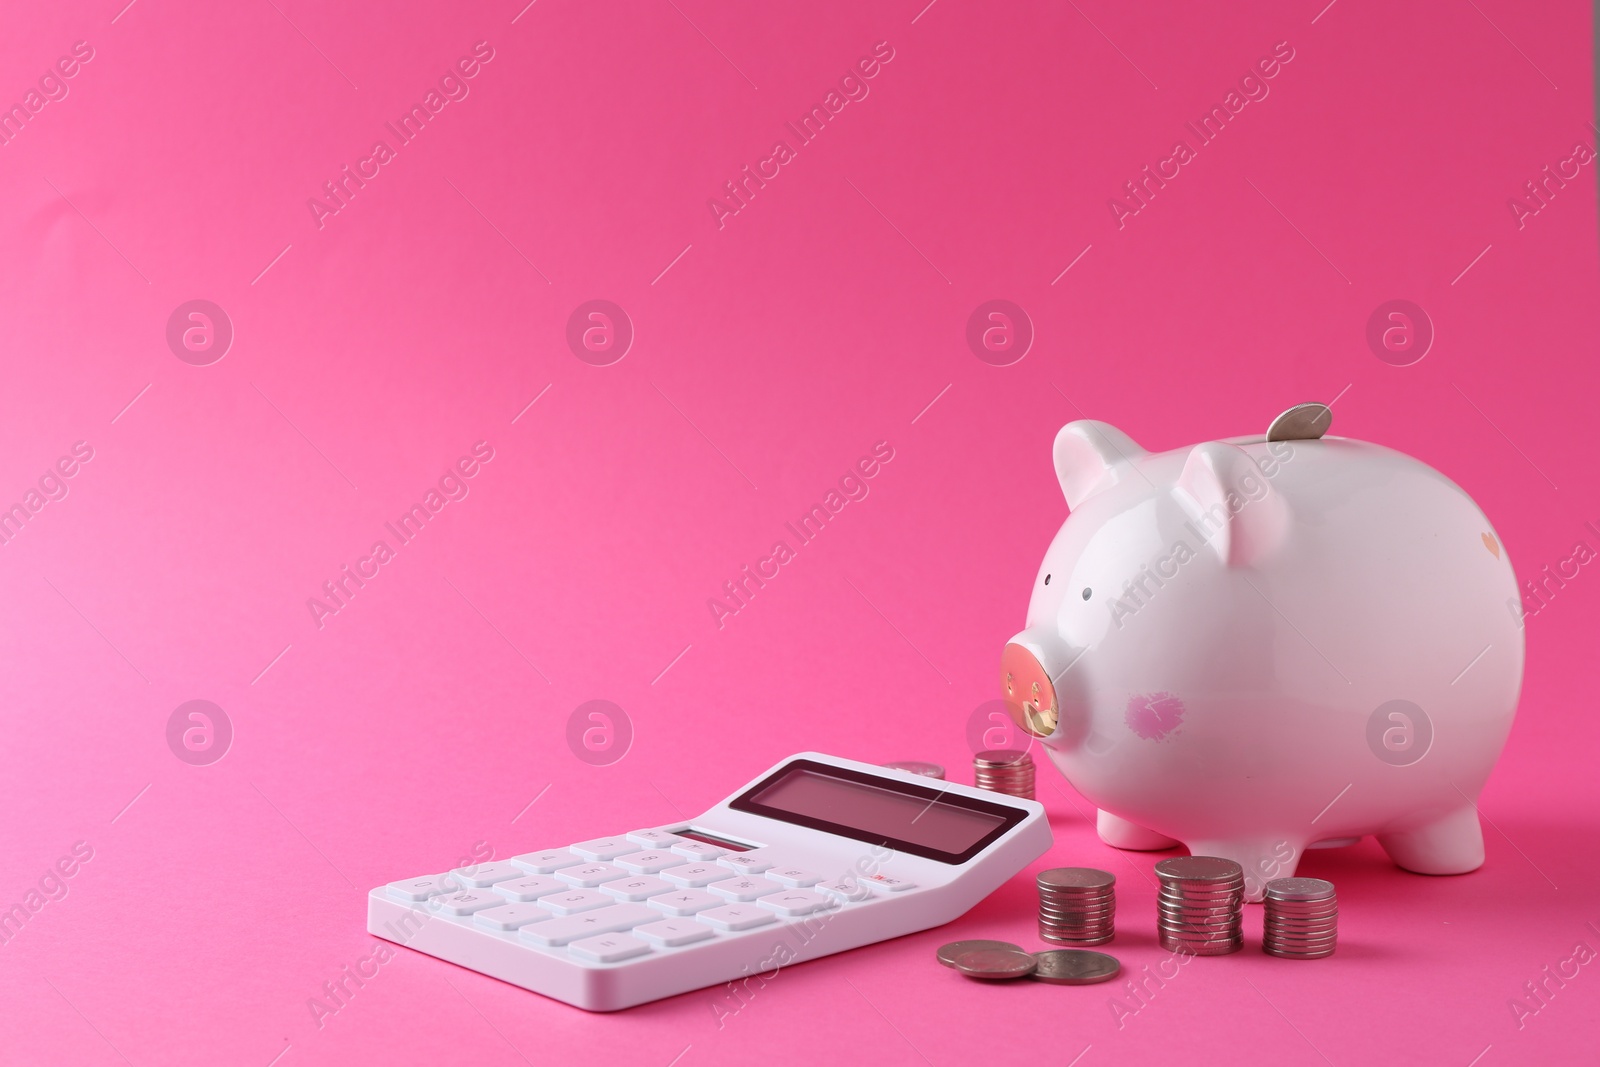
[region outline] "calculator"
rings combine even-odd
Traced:
[[[809,751],[787,759],[699,817],[563,845],[537,841],[538,850],[469,867],[399,879],[369,892],[367,929],[374,935],[589,1011],[611,1011],[713,985],[771,973],[777,968],[944,924],[960,916],[1049,849],[1053,840],[1043,807],[1034,801]]]

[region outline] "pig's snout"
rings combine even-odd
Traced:
[[[1002,694],[1008,712],[1017,725],[1034,737],[1047,738],[1056,732],[1061,716],[1060,700],[1050,673],[1044,664],[1050,657],[1041,657],[1037,641],[1029,640],[1026,635],[1020,635],[1005,646],[1002,656],[1001,671]]]

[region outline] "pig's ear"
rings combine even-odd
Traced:
[[[1053,445],[1054,466],[1069,509],[1076,510],[1082,502],[1100,490],[1113,485],[1132,470],[1132,464],[1148,453],[1120,430],[1106,423],[1081,419],[1067,425],[1058,432]]]
[[[1177,497],[1193,517],[1193,527],[1230,567],[1251,566],[1280,544],[1289,526],[1288,506],[1247,453],[1235,446],[1215,441],[1193,447],[1177,482]]]

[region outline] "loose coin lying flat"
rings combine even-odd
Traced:
[[[1018,948],[1011,947],[1002,949],[982,949],[966,952],[957,958],[954,968],[969,977],[986,980],[1009,980],[1027,976],[1035,971],[1037,964],[1035,956]]]
[[[995,940],[965,940],[946,944],[939,948],[936,955],[939,962],[944,966],[954,968],[959,957],[967,953],[982,950],[1008,950],[1018,952],[1023,952],[1020,946],[1007,942]]]
[[[1036,968],[1031,976],[1035,980],[1054,984],[1073,985],[1086,985],[1107,981],[1120,974],[1120,962],[1114,957],[1103,953],[1074,949],[1053,949],[1034,953]]]

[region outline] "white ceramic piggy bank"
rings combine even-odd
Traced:
[[[1050,545],[1031,592],[1026,628],[1005,647],[1000,678],[1009,710],[1081,793],[1098,807],[1099,836],[1117,848],[1160,849],[1182,842],[1192,853],[1232,858],[1245,868],[1250,899],[1259,899],[1264,881],[1293,875],[1304,849],[1349,844],[1370,833],[1405,870],[1438,875],[1471,872],[1483,863],[1484,847],[1475,802],[1505,742],[1518,699],[1525,655],[1515,579],[1506,551],[1483,513],[1457,485],[1417,460],[1374,444],[1339,438],[1284,441],[1239,437],[1151,455],[1110,424],[1080,420],[1063,428],[1054,441],[1054,465],[1071,514]]]

